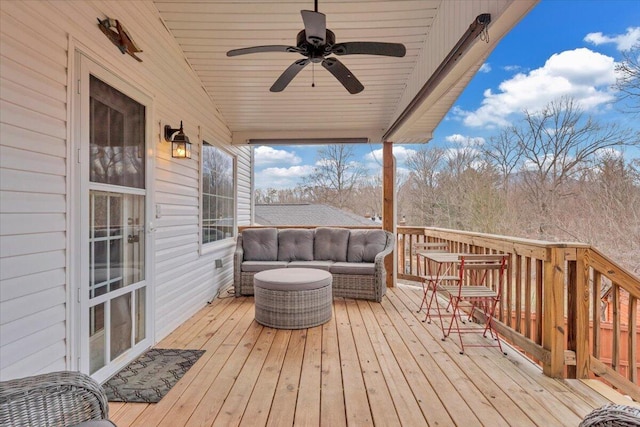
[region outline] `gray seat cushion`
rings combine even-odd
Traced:
[[[380,252],[384,250],[386,243],[386,235],[384,231],[376,229],[377,230],[352,230],[350,236],[348,245],[347,260],[349,262],[361,262],[370,263],[375,261],[375,256]]]
[[[329,271],[333,274],[339,274],[362,275],[373,275],[375,272],[375,263],[360,263],[340,262],[336,262],[331,265]]]
[[[311,229],[286,229],[278,231],[278,261],[309,261],[313,260],[314,240],[314,231]]]
[[[315,269],[299,268],[294,269],[289,269],[284,272],[267,271],[258,273],[254,276],[254,286],[269,290],[296,291],[313,290],[329,286],[332,282],[332,277],[330,273]]]
[[[347,250],[350,232],[348,229],[320,227],[315,230],[314,251],[314,260],[329,260],[339,262],[343,262],[347,261]]]
[[[250,261],[277,261],[278,251],[277,228],[264,228],[262,229],[248,229],[243,231],[242,236],[242,243],[244,254],[243,259]]]
[[[287,268],[309,268],[318,269],[322,270],[329,271],[333,261],[293,261],[287,264]]]
[[[270,270],[280,268],[286,268],[288,263],[285,261],[244,261],[241,265],[241,271],[246,272],[258,272],[266,270]]]

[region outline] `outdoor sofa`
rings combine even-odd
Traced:
[[[236,296],[254,295],[253,277],[257,272],[279,268],[315,268],[329,271],[333,277],[332,288],[334,297],[342,297],[371,300],[380,302],[386,291],[386,272],[383,259],[394,250],[395,237],[392,233],[379,229],[355,229],[324,227],[317,228],[254,228],[244,229],[238,236],[234,259],[234,287]]]

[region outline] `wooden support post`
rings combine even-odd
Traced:
[[[395,212],[395,167],[392,150],[393,144],[389,141],[385,141],[383,145],[383,199],[382,228],[396,235]],[[395,251],[385,258],[385,266],[387,277],[386,282],[388,287],[392,287],[395,285],[394,278],[394,272],[395,268],[394,257],[397,256]]]
[[[548,256],[544,263],[544,272],[543,293],[544,297],[543,310],[543,331],[542,342],[543,348],[551,352],[550,359],[543,364],[543,371],[545,375],[554,378],[563,378],[564,368],[564,344],[565,340],[564,319],[564,312],[563,308],[564,300],[564,258],[562,249],[558,248],[550,248]]]

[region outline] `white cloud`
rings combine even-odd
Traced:
[[[600,32],[590,33],[585,36],[584,41],[589,42],[597,46],[603,44],[607,44],[612,43],[616,45],[616,49],[620,51],[625,51],[630,49],[635,45],[640,43],[640,27],[630,27],[625,34],[610,36],[605,35]]]
[[[516,71],[520,70],[522,67],[518,65],[508,65],[503,67],[504,70],[509,72]]]
[[[480,67],[478,71],[483,73],[487,73],[491,72],[492,69],[489,63],[483,63],[481,67]]]
[[[455,147],[446,149],[444,155],[447,159],[452,160],[459,156],[467,157],[468,159],[477,158],[469,165],[476,170],[481,168],[483,164],[483,160],[478,157],[481,153],[478,149],[468,146],[463,147]]]
[[[286,150],[277,149],[267,146],[259,146],[254,149],[255,162],[256,166],[262,166],[290,164],[293,165],[299,164],[302,160],[297,156],[295,152],[290,152]]]
[[[445,137],[445,140],[452,143],[458,144],[463,147],[469,147],[481,145],[485,144],[485,138],[481,137],[474,137],[466,136],[459,134],[455,134]]]
[[[608,148],[603,148],[598,150],[594,153],[595,157],[600,160],[605,159],[619,159],[624,157],[623,152],[615,148],[611,147],[606,147]]]
[[[519,73],[499,85],[499,93],[493,93],[489,88],[485,92],[481,107],[471,112],[458,109],[454,112],[462,117],[465,125],[475,127],[483,126],[490,127],[510,125],[510,115],[524,111],[536,111],[562,96],[571,96],[585,110],[592,109],[613,100],[613,95],[608,92],[609,86],[615,82],[614,68],[615,64],[613,58],[584,48],[553,54],[543,66],[528,73]]]
[[[256,171],[256,188],[273,188],[277,189],[284,188],[293,188],[300,182],[301,178],[305,177],[312,173],[314,169],[314,165],[298,165],[300,166],[282,167],[271,167]]]

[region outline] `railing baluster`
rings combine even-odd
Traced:
[[[543,261],[539,259],[536,262],[536,329],[536,336],[535,342],[540,345],[542,344],[543,318],[543,306],[542,302],[543,298]]]
[[[515,317],[516,315],[515,330],[522,334],[522,255],[516,255],[515,260],[516,260],[515,277]]]
[[[628,332],[628,351],[629,371],[628,378],[633,383],[638,383],[638,372],[637,374],[638,366],[637,362],[638,352],[637,330],[638,308],[638,299],[629,294]]]
[[[530,339],[532,338],[532,330],[531,326],[532,318],[531,314],[532,302],[532,288],[531,284],[532,280],[532,261],[531,257],[526,257],[525,278],[525,299],[524,303],[525,315],[525,336]]]
[[[602,302],[601,298],[602,280],[602,276],[600,272],[596,270],[593,270],[593,319],[592,317],[593,325],[593,348],[592,353],[595,358],[600,358],[601,350],[601,316]]]
[[[516,269],[514,268],[516,261],[516,257],[510,257],[506,276],[506,284],[505,318],[505,322],[507,326],[511,327],[513,322],[512,323],[513,309],[513,287],[514,279],[513,281],[514,274]]]
[[[567,328],[566,332],[567,336],[567,349],[575,352],[577,359],[578,355],[578,337],[581,326],[579,323],[579,300],[578,296],[579,292],[578,288],[579,286],[577,279],[577,271],[576,261],[567,261],[567,272]],[[567,377],[572,378],[576,378],[576,366],[567,366]]]
[[[614,282],[612,285],[612,318],[613,326],[612,349],[612,359],[611,363],[612,367],[615,371],[619,372],[620,368],[620,354],[619,350],[620,346],[621,321],[620,310],[620,290],[618,285]]]

